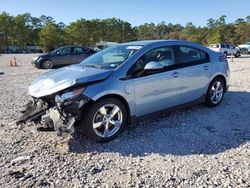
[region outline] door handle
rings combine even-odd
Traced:
[[[204,70],[208,70],[209,68],[208,64],[207,66],[206,64],[203,68]]]
[[[179,77],[180,73],[178,72],[174,72],[172,75],[172,77],[176,78]]]

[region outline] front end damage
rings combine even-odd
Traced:
[[[90,67],[86,67],[78,65],[72,65],[65,67],[49,71],[38,76],[31,84],[28,89],[29,93],[33,100],[26,105],[25,106],[23,111],[22,109],[21,115],[18,120],[14,123],[18,124],[28,122],[34,122],[39,124],[43,127],[48,130],[55,130],[59,135],[63,132],[74,132],[74,126],[77,121],[81,119],[82,111],[86,105],[91,99],[84,95],[84,92],[89,85],[103,80],[107,78],[112,74],[113,70],[94,68]]]
[[[40,126],[38,130],[49,131],[54,130],[58,135],[62,135],[62,133],[70,133],[70,134],[74,133],[74,126],[75,122],[81,118],[82,111],[90,99],[82,94],[83,89],[79,89],[77,90],[73,90],[64,94],[53,95],[40,98],[33,98],[33,100],[27,104],[21,112],[21,115],[15,123],[18,124],[30,122],[34,122]]]

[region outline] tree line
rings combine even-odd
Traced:
[[[130,23],[117,18],[103,19],[94,19],[90,20],[82,19],[77,20],[67,25],[62,22],[57,23],[52,17],[43,15],[39,17],[33,17],[28,13],[13,16],[3,11],[0,15],[0,52],[7,52],[9,46],[16,45],[24,48],[28,45],[38,45],[45,51],[50,51],[60,46],[70,44],[76,44],[94,47],[97,42],[104,41],[110,41],[119,43],[137,40],[158,39],[181,39],[196,42],[205,45],[213,43],[225,42],[236,45],[250,41],[250,15],[243,19],[244,18],[239,18],[232,23],[226,23],[226,17],[224,14],[216,20],[211,18],[207,20],[207,25],[202,27],[201,26],[197,27],[191,21],[184,26],[177,24],[162,22],[157,24],[151,23],[145,23],[141,25],[133,27]]]

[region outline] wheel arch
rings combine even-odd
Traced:
[[[107,94],[105,95],[104,95],[100,97],[94,101],[92,102],[100,101],[98,100],[109,98],[113,98],[117,99],[123,103],[127,110],[127,115],[129,123],[131,118],[131,111],[130,107],[128,103],[124,97],[118,94]]]
[[[224,88],[226,92],[227,86],[227,81],[226,77],[222,74],[218,74],[216,75],[210,80],[210,84],[214,79],[219,78],[223,80],[225,84],[224,87],[226,88]]]

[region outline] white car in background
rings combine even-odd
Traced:
[[[247,44],[242,44],[237,47],[239,47],[241,52],[244,53],[250,53],[250,42],[245,43]]]
[[[218,52],[222,52],[225,56],[226,58],[229,55],[234,55],[235,57],[239,57],[240,55],[240,49],[232,45],[228,44],[223,44],[219,43],[217,44],[211,44],[209,48],[213,50]]]

